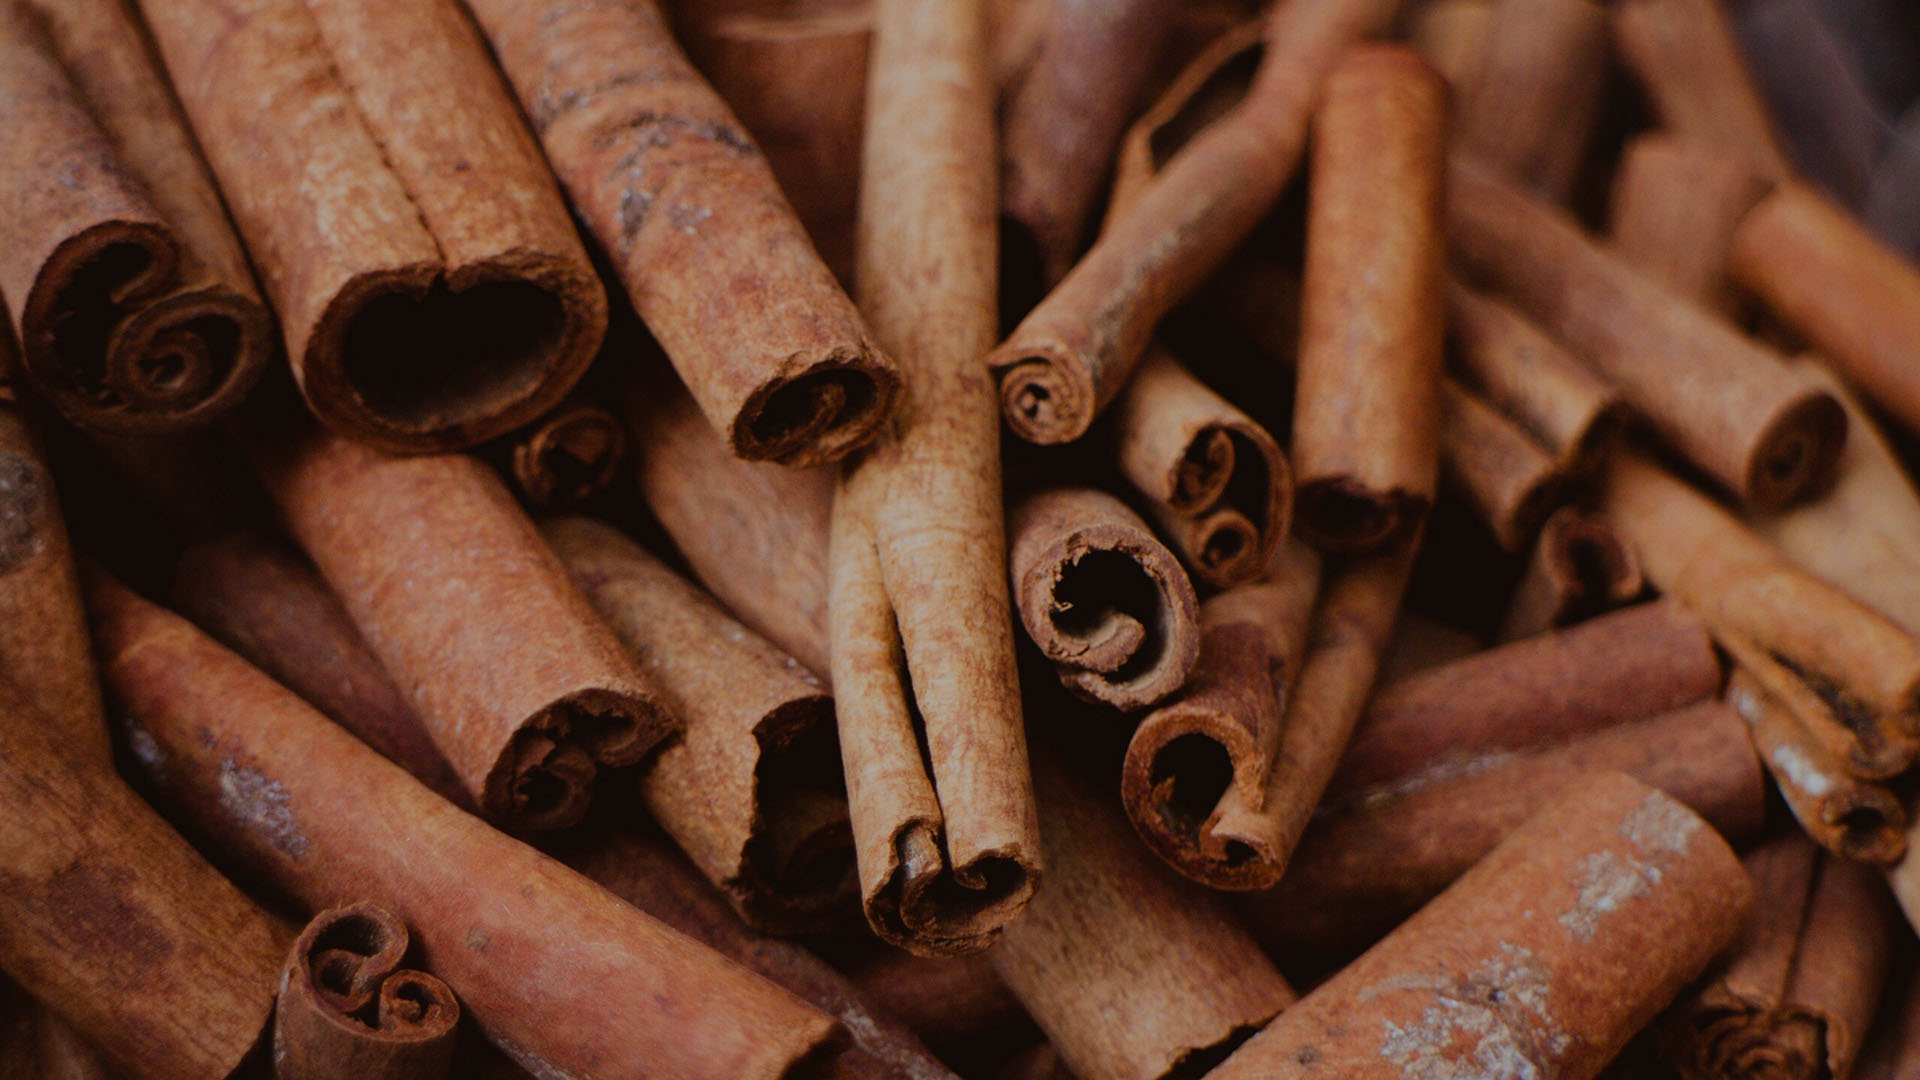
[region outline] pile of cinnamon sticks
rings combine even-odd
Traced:
[[[1920,745],[1920,270],[1902,245],[1920,195],[1912,122],[1856,138],[1847,86],[1920,95],[1920,22],[1889,5],[1655,0],[0,0],[0,932],[0,1080],[878,1077],[909,1079],[1920,1077],[1920,861],[1912,798]]]

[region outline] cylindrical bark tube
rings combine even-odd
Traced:
[[[885,941],[925,953],[985,948],[1033,895],[1040,859],[1007,597],[998,420],[991,379],[979,363],[992,343],[997,311],[992,110],[984,9],[969,0],[878,0],[869,87],[858,257],[859,298],[877,333],[910,374],[900,418],[844,476],[832,510],[829,616],[833,686],[863,902],[871,925]]]
[[[109,691],[147,753],[146,778],[218,848],[309,911],[366,898],[395,912],[413,929],[436,972],[459,996],[463,1009],[500,1049],[538,1075],[780,1077],[836,1036],[834,1021],[643,914],[591,882],[439,798],[264,675],[175,617],[101,577],[87,583]]]
[[[1292,452],[1298,478],[1297,530],[1304,539],[1328,551],[1374,550],[1417,533],[1434,496],[1438,467],[1444,323],[1442,276],[1445,258],[1441,224],[1447,131],[1447,86],[1415,52],[1400,46],[1361,46],[1349,51],[1329,75],[1315,120]]]
[[[1727,262],[1736,228],[1769,190],[1747,161],[1711,144],[1664,132],[1637,136],[1626,145],[1613,180],[1608,226],[1610,244],[1631,263],[1683,296],[1697,300],[1724,316],[1737,317],[1741,306],[1728,281]]]
[[[1536,746],[1684,706],[1714,696],[1720,685],[1721,667],[1703,622],[1675,604],[1661,602],[1642,605],[1436,666],[1380,689],[1356,731],[1325,798],[1335,805],[1370,787],[1390,783],[1420,769],[1462,754],[1472,759],[1496,750]]]
[[[1793,832],[1752,850],[1742,861],[1754,886],[1755,905],[1727,954],[1677,1008],[1671,1039],[1673,1057],[1683,1080],[1739,1076],[1803,1080],[1849,1076],[1886,981],[1894,920],[1885,885],[1871,869],[1825,854],[1802,835]]]
[[[112,431],[171,431],[204,423],[238,403],[271,357],[271,317],[254,289],[250,272],[148,46],[120,4],[46,0],[42,4],[10,3],[0,11],[0,105],[17,120],[0,156],[0,280],[11,301],[28,380],[64,415],[79,424]]]
[[[1791,182],[1780,185],[1743,220],[1733,238],[1728,269],[1736,281],[1757,293],[1781,320],[1808,338],[1844,374],[1909,429],[1920,428],[1920,378],[1911,360],[1920,350],[1920,269],[1878,241],[1858,220],[1804,183]]]
[[[315,915],[291,947],[281,978],[274,1019],[273,1050],[275,1080],[444,1080],[450,1073],[460,1012],[458,1000],[444,982],[422,971],[404,967],[412,943],[403,919],[378,905],[362,902],[324,910]]]
[[[1442,477],[1460,493],[1504,550],[1517,552],[1533,539],[1567,487],[1569,479],[1560,461],[1521,427],[1473,391],[1451,379],[1442,379],[1439,436]]]
[[[1030,1018],[993,969],[987,953],[935,958],[921,957],[895,949],[885,949],[844,968],[849,978],[887,1014],[900,1020],[928,1044],[941,1049],[1013,1040],[1020,1033],[1034,1030]]]
[[[281,321],[294,377],[311,408],[336,431],[390,450],[421,451],[469,446],[524,424],[557,403],[588,368],[606,327],[606,298],[543,159],[464,10],[451,0],[395,6],[375,0],[142,0],[140,6]]]
[[[1090,252],[988,358],[999,377],[1002,410],[1012,431],[1027,441],[1052,444],[1079,439],[1127,379],[1161,317],[1217,267],[1278,198],[1305,145],[1309,117],[1324,77],[1348,44],[1388,27],[1400,5],[1396,0],[1283,0],[1268,17],[1266,51],[1252,92],[1226,116],[1193,139],[1119,218],[1110,222]]]
[[[1032,641],[1056,667],[1063,684],[1080,697],[1126,710],[1144,708],[1178,690],[1193,669],[1200,648],[1198,602],[1187,574],[1141,519],[1118,500],[1093,488],[1050,488],[1020,496],[1008,510],[1009,561],[1013,603]]]
[[[1476,77],[1462,86],[1458,112],[1459,144],[1559,202],[1567,198],[1585,162],[1590,135],[1604,98],[1610,48],[1606,9],[1596,0],[1499,0],[1494,5]]]
[[[500,464],[519,495],[535,509],[552,512],[570,509],[613,487],[623,477],[628,460],[628,442],[624,422],[611,408],[577,393],[548,414],[526,428],[507,436],[489,457]]]
[[[1272,436],[1253,419],[1199,381],[1166,349],[1152,348],[1113,403],[1107,429],[1121,473],[1148,501],[1149,511],[1193,575],[1211,586],[1225,588],[1256,579],[1270,562],[1290,524],[1293,498],[1292,474],[1287,459]]]
[[[1662,126],[1683,137],[1713,144],[1749,163],[1755,173],[1771,182],[1790,176],[1793,169],[1759,89],[1750,73],[1728,12],[1718,0],[1627,0],[1613,5],[1610,14],[1616,51],[1649,97]]]
[[[1672,446],[1745,502],[1761,508],[1784,506],[1806,496],[1827,480],[1846,435],[1846,414],[1831,397],[1790,372],[1775,354],[1635,270],[1582,233],[1573,219],[1458,155],[1449,176],[1449,236],[1455,256],[1478,277],[1497,282],[1511,298],[1614,383]]]
[[[1648,581],[1698,613],[1721,643],[1758,676],[1779,675],[1770,691],[1789,694],[1788,705],[1806,722],[1811,720],[1794,698],[1813,698],[1850,732],[1857,745],[1855,763],[1883,776],[1898,772],[1911,758],[1920,729],[1920,642],[1892,622],[1826,582],[1798,568],[1717,505],[1638,454],[1615,455],[1602,505],[1637,551]]]
[[[463,454],[395,458],[311,426],[271,435],[261,423],[248,431],[247,446],[289,529],[328,582],[484,815],[513,831],[530,832],[570,825],[584,814],[598,768],[633,764],[680,726],[620,644],[568,578],[565,569],[490,469]]]
[[[683,736],[646,765],[638,790],[652,815],[755,928],[782,935],[823,931],[854,907],[856,890],[850,827],[834,724],[833,701],[816,677],[734,620],[706,595],[608,525],[578,517],[546,522],[543,532],[586,596],[661,690],[664,704],[686,724]]]
[[[1043,838],[1050,879],[1023,916],[1011,924],[987,957],[1077,1076],[1113,1080],[1153,1080],[1173,1076],[1196,1076],[1295,999],[1295,994],[1218,898],[1174,876],[1141,851],[1118,811],[1057,762],[1037,757]]]
[[[1333,1076],[1354,1080],[1431,1075],[1533,1076],[1589,1080],[1736,935],[1754,891],[1733,852],[1705,821],[1672,798],[1616,772],[1582,781],[1531,818],[1459,882],[1360,959],[1294,1005],[1211,1074],[1212,1080]]]
[[[680,51],[653,0],[574,5],[560,0],[473,0],[468,4],[518,95],[573,203],[613,262],[630,298],[709,420],[737,456],[800,465],[836,460],[870,439],[893,412],[900,384],[899,370],[872,342],[860,315],[813,248],[760,151],[721,99]]]
[[[1486,60],[1496,8],[1495,0],[1429,0],[1414,7],[1408,17],[1408,39],[1459,95],[1473,87]]]
[[[147,1080],[203,1080],[228,1077],[263,1039],[287,937],[272,919],[245,897],[117,777],[91,744],[74,738],[6,678],[0,681],[0,867],[0,969],[57,1012],[127,1076]],[[136,757],[154,752],[154,744],[134,739],[130,748]]]
[[[1501,624],[1497,639],[1504,642],[1530,637],[1564,625],[1584,621],[1638,598],[1646,586],[1635,551],[1603,515],[1589,514],[1570,506],[1555,511],[1543,525]]]

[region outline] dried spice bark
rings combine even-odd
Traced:
[[[1752,903],[1752,888],[1733,853],[1707,823],[1673,799],[1616,772],[1575,785],[1532,818],[1454,886],[1356,962],[1289,1009],[1212,1074],[1215,1079],[1339,1076],[1356,1080],[1454,1072],[1589,1080],[1733,938]]]
[[[984,10],[969,0],[879,0],[870,72],[858,270],[861,306],[909,375],[900,414],[873,448],[848,467],[833,507],[829,606],[832,676],[863,901],[869,922],[883,939],[918,952],[947,953],[985,948],[1032,897],[1041,862],[1006,592],[998,422],[990,381],[979,362],[991,344],[997,312],[992,117]]]
[[[451,1069],[461,1008],[447,984],[430,974],[404,966],[412,943],[403,919],[376,904],[362,902],[323,910],[312,918],[290,950],[281,979],[274,1020],[273,1051],[275,1080],[329,1080],[353,1076],[374,1080],[445,1080]]]
[[[1591,514],[1569,505],[1553,512],[1542,527],[1501,624],[1497,639],[1504,642],[1530,637],[1561,626],[1581,622],[1631,602],[1642,594],[1646,586],[1636,553],[1604,515]]]
[[[1560,461],[1521,427],[1473,391],[1450,378],[1442,378],[1439,432],[1441,475],[1451,487],[1462,495],[1504,550],[1518,551],[1534,538],[1564,492],[1570,479]]]
[[[987,953],[978,953],[936,958],[923,957],[895,949],[885,949],[845,967],[848,976],[866,996],[888,1015],[898,1019],[929,1045],[942,1049],[1009,1041],[1020,1030],[1032,1030],[1031,1019],[994,970]]]
[[[611,408],[578,392],[533,424],[507,437],[491,457],[497,461],[504,459],[504,471],[521,497],[535,509],[552,512],[570,509],[613,487],[624,475],[628,462],[628,442],[624,422]]]
[[[1567,198],[1585,162],[1591,134],[1604,98],[1610,49],[1606,8],[1594,0],[1500,0],[1492,5],[1473,79],[1459,85],[1458,141],[1461,146],[1559,202]]]
[[[609,255],[635,307],[714,426],[737,456],[805,466],[838,459],[870,439],[895,409],[900,371],[874,343],[861,317],[815,251],[760,151],[725,104],[682,53],[653,0],[576,5],[559,0],[475,0],[468,4],[546,148],[547,156],[592,233]]]
[[[1763,180],[1778,181],[1792,174],[1790,159],[1750,70],[1728,13],[1718,0],[1627,0],[1610,8],[1615,48],[1652,103],[1662,126],[1685,138],[1702,141],[1743,159]]]
[[[22,347],[22,373],[61,413],[75,422],[112,431],[169,431],[204,423],[237,404],[270,359],[272,325],[220,204],[146,43],[119,1],[13,0],[0,9],[0,103],[15,120],[0,159],[0,284],[8,294]],[[55,169],[61,182],[45,182]]]
[[[1457,94],[1473,88],[1486,61],[1496,6],[1495,0],[1424,0],[1407,14],[1407,39],[1447,81]]]
[[[1109,226],[1131,209],[1142,193],[1186,144],[1213,122],[1222,118],[1245,99],[1249,86],[1265,55],[1267,26],[1261,18],[1237,23],[1209,40],[1175,75],[1162,92],[1129,127],[1116,150],[1113,181],[1105,221]]]
[[[1753,172],[1751,163],[1709,143],[1657,132],[1637,136],[1627,144],[1613,180],[1608,229],[1613,248],[1660,282],[1728,317],[1737,317],[1742,306],[1727,277],[1727,260],[1735,233],[1742,220],[1767,193],[1768,185]]]
[[[1126,710],[1147,707],[1179,689],[1194,667],[1200,647],[1198,604],[1191,581],[1144,521],[1113,496],[1091,488],[1060,487],[1033,491],[1017,498],[1008,510],[1009,555],[1012,601],[1031,640],[1054,666],[1063,684],[1080,697]]]
[[[584,814],[598,769],[633,764],[680,727],[653,687],[567,576],[566,570],[490,469],[464,454],[393,457],[306,424],[268,434],[265,413],[247,435],[247,447],[288,528],[320,570],[483,814],[515,832],[532,832],[570,825]]]
[[[1846,434],[1846,414],[1831,397],[1789,371],[1777,355],[1641,274],[1585,236],[1572,218],[1457,155],[1449,177],[1449,235],[1455,257],[1477,276],[1497,282],[1511,298],[1616,385],[1672,446],[1746,503],[1762,508],[1781,507],[1811,494],[1828,479]]]
[[[833,700],[815,676],[728,616],[712,599],[609,526],[573,516],[546,522],[542,531],[588,599],[661,691],[663,704],[686,725],[682,737],[647,764],[637,786],[648,810],[754,928],[777,934],[820,933],[854,906],[857,890],[848,810],[835,733]]]
[[[468,446],[520,426],[559,402],[590,364],[606,327],[606,299],[551,176],[467,15],[453,0],[397,5],[369,0],[141,0],[141,9],[277,311],[294,377],[310,407],[334,430],[393,451],[422,451]]]
[[[592,883],[435,795],[281,687],[179,619],[102,578],[87,583],[110,694],[150,746],[146,778],[222,852],[308,911],[366,897],[405,919],[440,977],[459,995],[463,1009],[498,1047],[537,1075],[779,1077],[838,1037],[833,1020],[661,924]]]

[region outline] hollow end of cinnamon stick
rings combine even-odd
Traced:
[[[584,402],[559,410],[514,441],[510,458],[511,469],[519,491],[533,504],[546,510],[576,505],[613,485],[627,459],[628,443],[624,424],[610,409]]]
[[[1301,538],[1321,549],[1334,552],[1360,552],[1384,549],[1410,534],[1424,519],[1432,501],[1428,495],[1397,489],[1378,490],[1347,476],[1302,482],[1296,498],[1295,527]]]
[[[754,729],[762,753],[754,773],[756,798],[753,819],[737,879],[724,884],[754,924],[772,931],[821,927],[835,921],[857,901],[858,885],[851,826],[841,774],[832,698],[823,693],[781,704]]]
[[[377,905],[365,902],[325,910],[314,917],[291,948],[282,976],[273,1029],[275,1080],[325,1080],[329,1077],[354,1076],[372,1080],[432,1080],[448,1075],[461,1011],[457,998],[443,981],[423,972],[401,968],[412,942],[401,917]]]
[[[484,814],[524,835],[574,825],[585,815],[600,766],[617,767],[637,763],[658,741],[659,732],[672,729],[673,722],[658,704],[620,691],[590,688],[571,693],[543,707],[516,731],[486,777],[480,801]]]
[[[768,378],[748,396],[726,432],[734,455],[746,460],[769,460],[792,466],[810,466],[836,460],[872,439],[884,419],[891,414],[901,388],[897,371],[857,354],[836,352],[813,362],[803,370]]]
[[[1041,445],[1056,445],[1071,442],[1085,434],[1091,425],[1095,409],[1095,388],[1089,379],[1075,378],[1071,350],[1034,343],[1001,361],[990,357],[989,363],[1000,372],[1000,391],[1003,416],[1013,432],[1025,441]]]
[[[1757,510],[1779,509],[1817,494],[1832,483],[1848,431],[1848,420],[1844,408],[1830,395],[1811,385],[1803,395],[1785,405],[1755,439],[1750,452],[1743,492],[1748,504]]]
[[[907,821],[891,838],[899,856],[891,872],[870,890],[863,904],[870,924],[880,939],[921,956],[944,956],[976,951],[996,941],[1005,925],[1031,902],[1038,877],[1037,868],[1021,849],[993,848],[964,863],[950,867],[937,828],[924,821]]]

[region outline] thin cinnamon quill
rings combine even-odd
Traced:
[[[148,749],[146,778],[225,855],[308,911],[366,897],[390,909],[414,930],[437,975],[458,993],[463,1010],[498,1047],[536,1074],[610,1076],[652,1074],[720,1078],[784,1076],[835,1040],[838,1026],[828,1017],[662,925],[589,881],[436,796],[274,682],[167,612],[100,576],[87,584],[110,695]]]
[[[1296,1004],[1209,1075],[1215,1080],[1339,1076],[1347,1080],[1432,1075],[1536,1076],[1589,1080],[1732,939],[1752,902],[1752,889],[1734,854],[1706,822],[1675,800],[1616,772],[1581,782],[1534,816],[1449,890],[1365,955]]]
[[[482,814],[514,831],[534,832],[573,824],[584,812],[599,768],[634,764],[679,726],[648,680],[568,578],[564,568],[488,466],[461,454],[391,457],[307,423],[267,434],[264,414],[245,442],[284,520],[395,680]]]
[[[1458,154],[1449,175],[1449,235],[1455,257],[1477,277],[1496,282],[1512,299],[1607,377],[1677,450],[1748,504],[1763,508],[1782,507],[1810,494],[1828,479],[1846,435],[1846,414],[1831,397],[1787,370],[1778,356],[1637,271],[1583,234],[1572,218]]]
[[[827,930],[855,905],[856,885],[851,834],[834,724],[833,700],[813,675],[727,615],[714,601],[611,527],[585,518],[571,517],[546,522],[542,531],[582,591],[661,691],[664,704],[686,724],[682,737],[647,764],[637,787],[649,811],[753,927],[787,935]]]
[[[1514,641],[1585,620],[1622,606],[1640,596],[1646,586],[1635,551],[1605,517],[1568,506],[1554,511],[1543,524],[1496,636],[1499,641]]]
[[[0,8],[0,106],[15,119],[0,160],[0,271],[22,345],[24,374],[61,413],[75,422],[114,431],[165,431],[203,424],[238,403],[270,358],[271,319],[252,284],[251,274],[146,43],[120,3],[12,0]]]
[[[708,418],[737,456],[803,466],[835,460],[871,439],[895,408],[901,373],[872,340],[861,317],[815,251],[761,152],[675,43],[654,0],[628,0],[582,5],[559,0],[473,0],[467,5],[492,46],[574,204],[612,260],[628,295]]]
[[[1060,443],[1078,439],[1117,393],[1145,349],[1155,323],[1220,264],[1277,199],[1299,160],[1321,81],[1348,44],[1387,29],[1399,6],[1398,0],[1282,0],[1268,16],[1266,53],[1247,99],[1187,144],[1120,218],[1110,222],[1087,255],[988,359],[1000,378],[1001,407],[1013,432],[1031,442]]]
[[[1041,866],[1006,589],[997,410],[981,358],[990,346],[996,319],[992,104],[984,10],[969,0],[878,0],[869,84],[858,269],[861,306],[910,376],[899,416],[873,448],[848,468],[833,506],[829,612],[833,684],[862,895],[869,923],[889,943],[932,954],[986,947],[1032,897]]]
[[[544,162],[465,12],[452,0],[395,5],[369,0],[140,0],[141,9],[279,316],[294,377],[311,408],[333,429],[392,451],[424,451],[468,446],[526,423],[559,401],[589,365],[606,327],[606,299]]]
[[[458,1001],[443,981],[422,971],[403,967],[413,944],[404,921],[390,910],[365,902],[327,909],[316,914],[293,944],[282,975],[274,1017],[273,1050],[275,1080],[444,1080],[450,1073],[460,1012]]]
[[[1503,549],[1517,552],[1534,538],[1564,492],[1570,479],[1557,457],[1482,397],[1451,379],[1442,379],[1439,441],[1442,478],[1463,496]]]
[[[1460,85],[1458,120],[1460,145],[1559,202],[1567,198],[1585,162],[1590,136],[1603,101],[1610,49],[1606,8],[1597,0],[1496,0],[1473,80]]]

